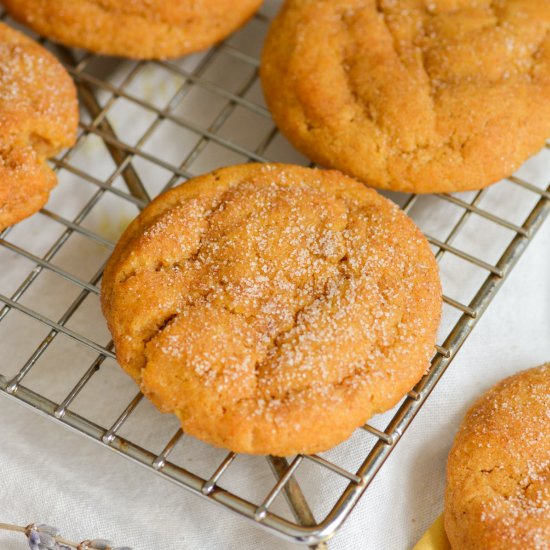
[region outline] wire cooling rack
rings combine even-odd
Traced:
[[[243,30],[210,51],[171,62],[133,62],[103,58],[42,42],[61,59],[78,85],[82,110],[78,143],[53,161],[60,181],[46,208],[33,217],[0,233],[0,392],[67,427],[73,429],[200,496],[241,515],[288,540],[312,545],[323,543],[336,532],[373,479],[479,319],[550,210],[548,146],[514,176],[486,190],[454,195],[422,196],[389,194],[425,231],[439,261],[445,294],[443,320],[430,371],[393,411],[377,417],[334,451],[317,455],[284,458],[266,457],[275,479],[270,486],[242,483],[242,460],[249,472],[266,466],[266,458],[237,456],[208,446],[183,434],[174,418],[156,412],[114,362],[113,347],[99,310],[99,288],[103,266],[122,230],[151,197],[196,174],[230,163],[270,160],[307,163],[277,131],[263,103],[258,80],[258,56],[269,21],[279,4],[269,1]],[[314,510],[301,482],[307,477],[316,487],[323,486],[323,500]]]

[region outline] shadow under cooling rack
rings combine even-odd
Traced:
[[[271,2],[244,29],[220,45],[204,53],[169,62],[131,62],[98,57],[43,43],[59,56],[77,83],[82,109],[78,144],[53,161],[60,181],[47,206],[38,215],[0,233],[0,350],[0,392],[65,426],[87,436],[202,497],[235,512],[286,539],[312,545],[330,539],[368,487],[550,211],[548,146],[511,178],[484,190],[453,195],[423,196],[388,194],[412,217],[427,236],[440,265],[444,294],[443,320],[430,370],[394,410],[376,417],[337,448],[319,455],[284,458],[242,456],[212,448],[182,433],[174,417],[158,414],[116,364],[113,349],[99,306],[99,290],[103,266],[124,227],[152,197],[197,174],[228,164],[253,161],[308,162],[278,133],[263,102],[258,79],[258,54],[276,2]],[[265,469],[272,470],[273,482],[265,485],[245,482]]]

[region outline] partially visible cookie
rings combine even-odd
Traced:
[[[287,0],[271,27],[262,57],[261,76],[267,103],[279,128],[297,148],[321,165],[341,170],[377,188],[416,193],[448,192],[482,188],[510,175],[529,157],[543,147],[550,134],[550,6],[549,0]]]
[[[220,41],[245,23],[261,5],[262,0],[42,0],[4,0],[4,4],[13,17],[26,24],[38,33],[68,46],[84,48],[98,53],[140,59],[178,57],[204,49]]]
[[[78,107],[75,87],[69,75],[55,57],[34,41],[0,22],[0,230],[37,212],[48,201],[49,193],[56,183],[56,175],[47,164],[46,160],[74,143],[78,124]]]
[[[445,528],[453,550],[550,550],[550,364],[540,367],[525,371],[502,381],[480,398],[468,412],[461,426],[449,456],[447,468],[447,486],[445,502]]]
[[[374,414],[392,407],[424,375],[433,354],[441,307],[441,292],[437,264],[427,242],[411,220],[393,203],[339,172],[314,170],[297,166],[248,164],[221,169],[189,181],[154,200],[127,229],[115,249],[104,273],[101,301],[121,366],[140,384],[142,390],[161,410],[177,414],[185,432],[218,446],[245,453],[285,455],[326,450],[347,438],[354,430]]]

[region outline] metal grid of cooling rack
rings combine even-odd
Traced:
[[[433,225],[427,236],[441,265],[444,290],[444,318],[437,348],[429,372],[393,411],[363,427],[354,437],[365,438],[360,455],[355,454],[345,465],[330,454],[284,458],[266,457],[276,479],[257,499],[245,498],[229,481],[238,456],[233,453],[224,454],[209,472],[197,472],[176,455],[183,456],[190,439],[175,426],[160,445],[144,445],[136,434],[127,437],[123,432],[142,403],[142,395],[133,393],[126,402],[119,401],[111,407],[112,418],[96,421],[88,408],[94,401],[102,402],[102,394],[90,389],[101,372],[115,369],[112,343],[72,321],[88,308],[89,300],[97,301],[103,265],[120,231],[89,221],[105,199],[110,216],[130,206],[137,212],[154,195],[204,170],[232,162],[255,160],[304,161],[284,141],[273,125],[258,91],[258,49],[277,1],[264,8],[245,29],[221,45],[181,62],[132,62],[103,59],[42,42],[59,56],[78,85],[82,110],[78,143],[53,162],[61,183],[54,200],[34,218],[0,233],[0,347],[4,359],[0,363],[0,392],[67,427],[85,435],[200,496],[237,513],[286,539],[312,545],[324,542],[336,532],[373,479],[479,319],[550,210],[549,176],[514,176],[499,185],[508,190],[507,200],[524,204],[513,217],[501,215],[502,200],[492,191],[499,186],[472,193],[424,197],[396,195],[392,197],[420,224]],[[312,510],[300,483],[300,470],[307,464],[315,466],[319,483],[325,483],[328,473],[342,482],[333,492],[334,500],[321,511]],[[52,388],[59,380],[41,363],[60,340],[70,341],[87,353],[64,353],[63,358],[78,375],[67,389]],[[35,295],[49,292],[46,275],[73,290],[61,311],[38,307]],[[3,328],[13,316],[34,323],[26,339],[28,352],[15,353]],[[77,237],[80,243],[92,243],[86,275],[73,262],[63,263],[74,251],[71,241]],[[72,200],[71,190],[61,189],[64,180],[77,181],[86,198],[68,213],[55,206]],[[97,163],[81,154],[86,142],[101,143],[103,160]],[[32,241],[45,223],[54,236],[40,249]],[[451,281],[458,264],[465,274],[459,281]],[[32,382],[34,371],[43,372],[35,388]],[[185,132],[185,147],[180,147],[180,136],[174,129]],[[92,392],[82,406],[76,407],[84,394]],[[172,133],[163,134],[162,128],[169,123]],[[205,456],[216,451],[204,445]],[[434,225],[437,211],[443,219]],[[478,250],[466,245],[478,241]],[[157,140],[160,144],[156,149],[148,146]],[[127,110],[116,110],[122,101]],[[104,162],[109,169],[96,169]],[[108,201],[119,200],[116,208]],[[164,153],[176,150],[172,158]]]

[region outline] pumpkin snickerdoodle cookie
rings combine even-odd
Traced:
[[[47,202],[50,190],[56,185],[56,175],[46,163],[46,159],[55,155],[62,149],[71,145],[75,142],[78,119],[78,108],[75,88],[70,77],[55,57],[34,41],[0,22],[0,230],[35,213]]]
[[[459,431],[448,459],[445,511],[445,526],[452,548],[458,550],[548,550],[550,546],[550,364],[525,371],[502,381],[480,398],[468,412]]]
[[[176,413],[186,432],[218,446],[240,452],[282,455],[325,450],[339,443],[374,414],[392,407],[424,374],[433,353],[441,306],[441,293],[437,265],[427,242],[411,220],[393,203],[339,172],[315,170],[296,166],[247,164],[225,168],[196,178],[155,199],[125,231],[105,269],[101,301],[122,367],[139,383],[143,392],[163,411]]]
[[[47,0],[3,0],[4,4],[11,15],[44,36],[69,46],[84,48],[99,53],[141,59],[179,57],[208,47],[218,42],[244,24],[262,4],[261,0]]]
[[[538,0],[288,0],[272,25],[263,53],[261,75],[267,103],[279,128],[298,149],[320,164],[339,169],[377,188],[423,193],[479,189],[510,175],[530,156],[539,150],[550,136],[550,1]]]

